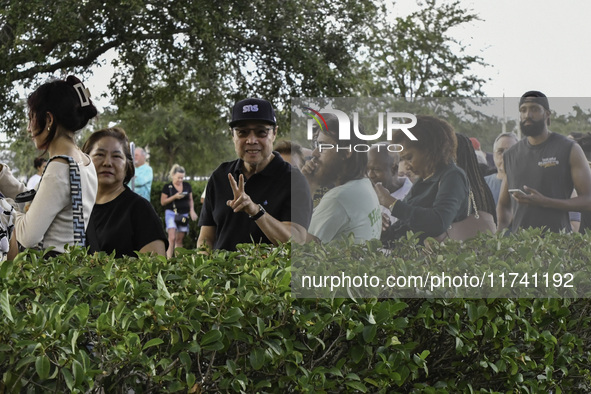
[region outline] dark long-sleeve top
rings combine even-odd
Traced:
[[[429,236],[435,237],[446,231],[453,222],[461,221],[467,217],[469,194],[469,186],[467,178],[462,169],[452,163],[437,170],[434,175],[425,180],[421,179],[416,182],[403,200],[397,202],[392,209],[392,215],[400,219],[392,229],[399,237],[409,230],[415,232],[423,232],[423,239]]]

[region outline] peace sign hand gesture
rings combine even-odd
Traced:
[[[246,212],[249,216],[253,216],[257,214],[259,210],[259,208],[244,191],[244,178],[243,174],[240,174],[238,184],[236,182],[231,173],[228,173],[228,178],[233,192],[234,200],[227,200],[227,205],[232,208],[235,213],[242,211]]]

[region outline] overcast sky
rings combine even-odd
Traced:
[[[485,69],[477,69],[479,75],[490,79],[483,88],[488,97],[499,97],[503,95],[517,97],[529,90],[540,90],[550,97],[591,97],[591,79],[588,74],[591,67],[591,2],[570,0],[462,0],[462,6],[472,10],[483,20],[471,23],[454,31],[454,36],[469,46],[469,54],[479,54],[490,66]],[[415,4],[415,0],[401,0],[396,3],[402,8],[409,8]]]

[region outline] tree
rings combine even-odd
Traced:
[[[356,49],[364,39],[377,8],[371,0],[334,2],[329,0],[284,0],[277,2],[258,0],[246,2],[237,0],[216,2],[204,0],[186,1],[167,0],[97,1],[60,0],[34,1],[6,0],[0,12],[0,61],[5,71],[0,76],[0,120],[9,132],[16,132],[19,117],[12,106],[20,94],[14,87],[31,88],[51,74],[87,74],[89,66],[97,66],[101,55],[112,49],[116,51],[115,74],[109,85],[116,105],[122,110],[128,108],[150,110],[158,105],[176,102],[185,109],[196,109],[205,103],[217,109],[208,115],[213,118],[239,98],[255,95],[271,98],[279,108],[285,107],[291,95],[342,95],[351,91]]]
[[[5,0],[0,12],[0,61],[6,72],[0,75],[0,126],[11,135],[16,134],[26,118],[18,107],[23,89],[31,89],[50,76],[76,74],[84,77],[100,64],[106,51],[115,51],[115,75],[108,84],[115,108],[113,116],[102,117],[122,125],[139,145],[149,145],[156,165],[165,167],[177,161],[183,162],[191,173],[200,174],[211,172],[213,163],[199,163],[208,159],[217,164],[221,158],[212,154],[221,148],[224,153],[232,144],[219,137],[227,125],[229,110],[235,101],[250,96],[266,97],[276,106],[280,135],[289,130],[292,97],[341,97],[379,95],[402,97],[479,95],[482,80],[468,73],[471,65],[482,64],[481,58],[454,52],[463,47],[448,34],[451,28],[476,20],[476,16],[461,8],[458,2],[440,5],[430,0],[418,11],[390,22],[382,0],[285,0],[271,2],[266,0],[213,2],[202,0],[187,2],[172,0],[89,1],[65,0],[29,1]]]
[[[362,67],[370,71],[374,78],[365,81],[367,94],[376,96],[387,95],[410,98],[419,97],[451,97],[482,96],[481,86],[486,81],[471,73],[471,66],[485,65],[481,57],[465,54],[465,46],[450,35],[450,30],[458,26],[478,20],[478,16],[461,7],[460,0],[439,5],[436,0],[426,0],[422,8],[405,17],[397,17],[390,21],[385,10],[381,14],[381,22],[376,25],[365,49],[367,58]]]
[[[201,118],[183,109],[178,105],[173,104],[166,106],[159,106],[151,111],[131,110],[123,111],[120,115],[120,123],[136,146],[147,147],[150,152],[150,164],[153,168],[156,176],[165,179],[173,164],[177,163],[183,166],[189,175],[209,175],[221,162],[235,158],[232,143],[229,134],[223,132],[229,128],[219,116],[215,119]]]
[[[3,162],[9,164],[14,175],[20,177],[29,177],[38,171],[33,166],[34,159],[42,154],[42,151],[37,151],[29,136],[24,131],[18,134],[9,144],[10,151],[14,152],[16,153],[9,158],[7,156]]]
[[[553,132],[557,132],[564,135],[567,135],[573,132],[583,133],[583,134],[591,132],[591,111],[583,108],[578,104],[574,104],[570,113],[558,115],[555,111],[552,111],[551,122],[549,127]],[[565,104],[565,100],[561,100],[561,103]]]

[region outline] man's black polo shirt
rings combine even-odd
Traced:
[[[269,215],[282,222],[287,221],[297,223],[308,229],[312,212],[312,202],[308,184],[304,176],[299,171],[283,160],[277,152],[273,152],[274,157],[262,171],[251,176],[245,183],[245,191],[254,203],[261,204]],[[240,159],[234,161],[222,163],[213,173],[208,182],[206,190],[206,195],[199,220],[198,226],[216,226],[216,238],[213,249],[235,250],[238,243],[271,243],[258,226],[255,221],[251,220],[245,212],[234,213],[225,203],[229,200],[233,200],[233,194],[227,174],[232,173],[237,183],[244,162]]]

